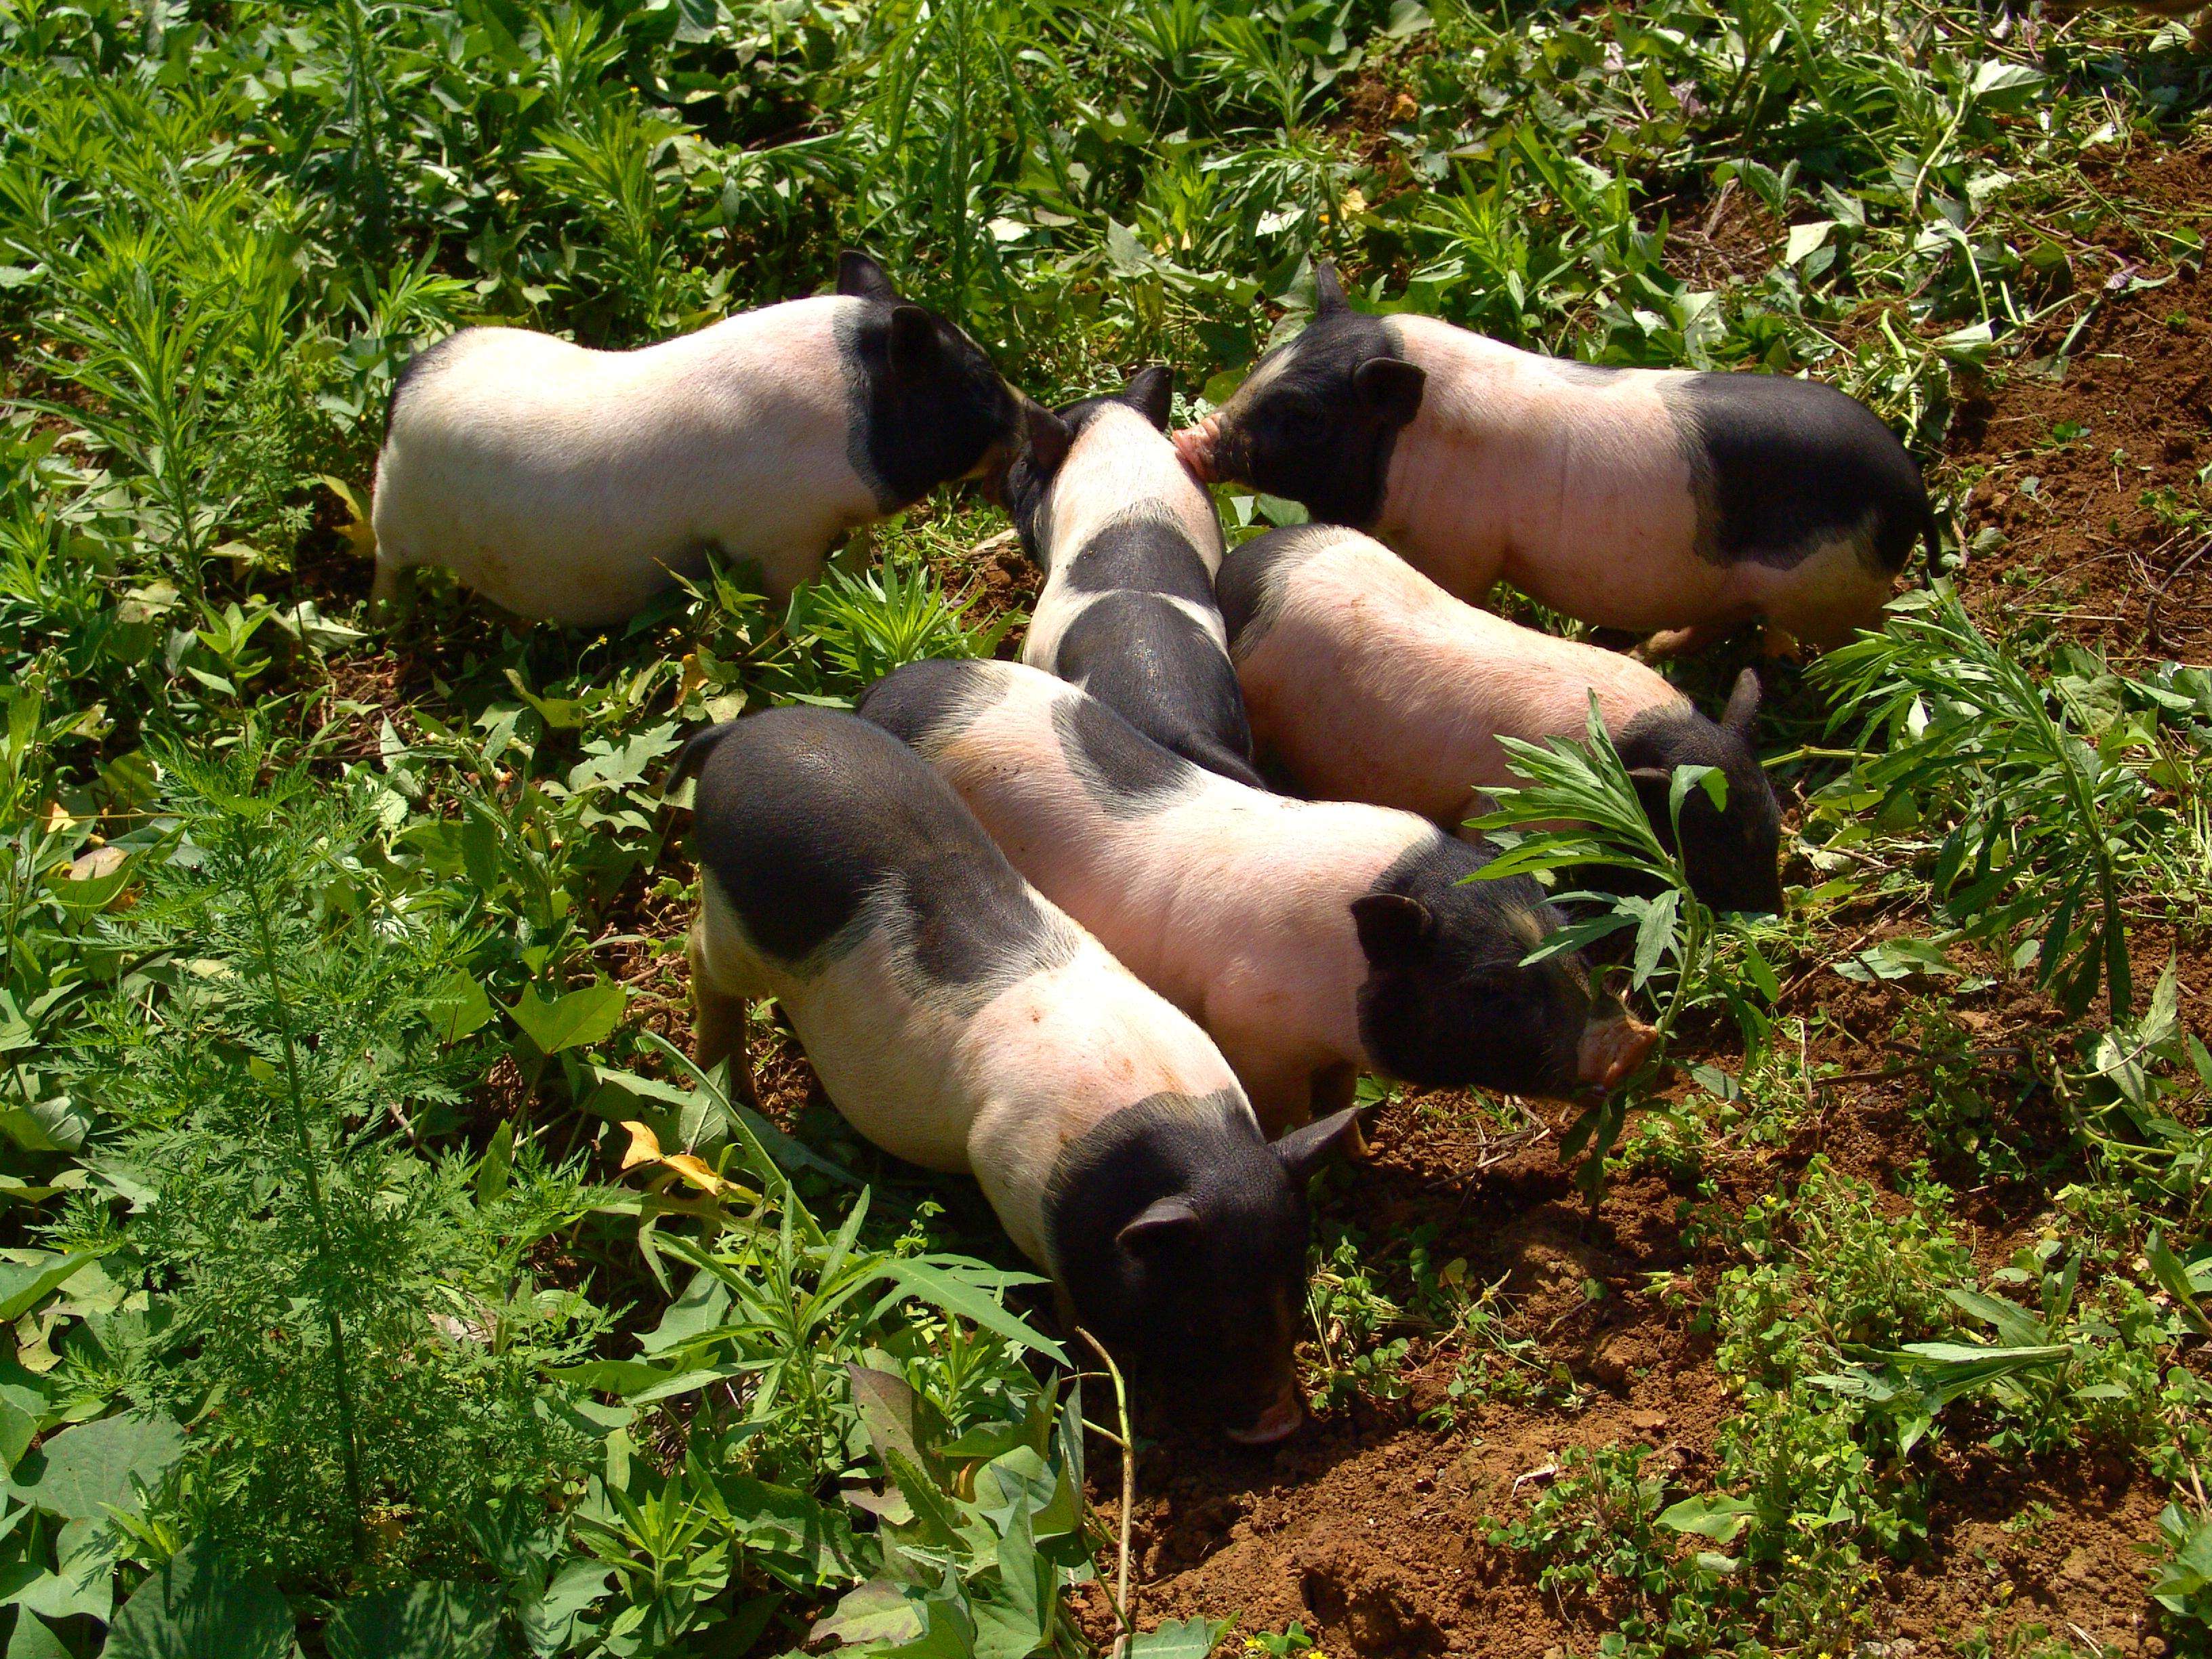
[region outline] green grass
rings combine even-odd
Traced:
[[[1083,1417],[1108,1428],[1106,1379],[1056,1346],[979,1199],[878,1160],[832,1121],[787,1139],[674,1055],[688,871],[658,776],[688,726],[779,701],[843,702],[900,661],[996,651],[1013,623],[969,551],[1002,521],[949,498],[878,529],[874,570],[839,573],[776,609],[724,570],[605,638],[510,627],[434,576],[396,636],[369,629],[362,509],[394,375],[420,346],[481,319],[625,346],[821,286],[841,245],[867,245],[1047,400],[1172,362],[1186,415],[1204,410],[1308,307],[1321,255],[1366,297],[1593,362],[1814,373],[1865,399],[1932,460],[1965,372],[2053,374],[2151,267],[2202,259],[2203,218],[2130,201],[2100,162],[2191,142],[2212,69],[2155,21],[1884,0],[1670,0],[1605,9],[1406,0],[659,0],[189,5],[0,2],[0,1638],[16,1654],[432,1655],[774,1655],[830,1630],[877,1652],[1076,1651],[1066,1595],[1109,1543],[1082,1499]],[[1688,902],[1595,750],[1534,762],[1525,820],[1570,788],[1657,878],[1624,975],[1686,1080],[1650,1071],[1577,1142],[1589,1182],[1660,1181],[1681,1206],[1685,1257],[1645,1301],[1708,1331],[1733,1414],[1694,1480],[1629,1443],[1577,1458],[1493,1529],[1577,1640],[1620,1656],[1845,1653],[1878,1632],[1877,1566],[1929,1561],[1941,1457],[2113,1458],[2171,1503],[2144,1539],[2144,1598],[2172,1651],[2212,1632],[2203,1342],[2212,1335],[2212,1066],[2160,945],[2201,927],[2212,891],[2212,684],[2200,668],[2130,662],[1923,596],[1881,635],[1778,688],[1762,736],[1799,815],[1790,915],[1749,932]],[[1304,1358],[1316,1402],[1463,1436],[1492,1411],[1572,1417],[1594,1398],[1573,1344],[1419,1221],[1385,1231],[1327,1188]],[[1881,1187],[1804,1157],[1837,1100],[1871,1073],[1906,1091],[1916,1144]],[[1881,1052],[1859,1055],[1802,985],[1897,994]],[[1995,1191],[2038,1226],[2002,1261],[1972,1249],[1962,1191]],[[1982,1041],[1957,1014],[2042,986],[2060,1012]],[[1960,1652],[2085,1652],[1994,1611]],[[2203,477],[2145,503],[2178,538],[2212,526]],[[1221,1625],[1170,1623],[1139,1650],[1201,1654]],[[1296,515],[1284,502],[1223,492],[1235,532]],[[1480,1102],[1468,1122],[1526,1134],[1518,1110]],[[2099,246],[2116,233],[2142,250],[2130,277]],[[1954,531],[1967,480],[1934,475]],[[1247,1651],[1310,1648],[1296,1624]],[[2055,457],[2102,441],[2051,427]]]

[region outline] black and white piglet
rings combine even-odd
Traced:
[[[1651,1030],[1593,1001],[1585,963],[1570,954],[1525,967],[1524,959],[1561,921],[1533,879],[1472,880],[1483,856],[1414,814],[1365,805],[1294,801],[1206,771],[1156,744],[1081,690],[1018,664],[918,662],[884,678],[864,697],[860,712],[907,741],[953,785],[1018,871],[1095,933],[1129,969],[1209,1030],[1271,1131],[1349,1102],[1358,1070],[1427,1085],[1480,1086],[1535,1096],[1571,1097],[1619,1081],[1650,1048]]]
[[[1668,799],[1674,767],[1716,767],[1726,782],[1724,807],[1716,810],[1703,788],[1691,790],[1680,810],[1683,867],[1693,890],[1716,909],[1770,912],[1781,908],[1778,807],[1750,742],[1760,690],[1755,672],[1745,669],[1722,720],[1713,722],[1656,671],[1620,653],[1528,629],[1455,599],[1370,537],[1342,526],[1310,525],[1272,532],[1241,544],[1223,563],[1218,586],[1235,660],[1259,746],[1311,795],[1399,806],[1452,828],[1483,810],[1483,791],[1515,783],[1500,738],[1532,742],[1584,734],[1593,698],[1660,839],[1671,847],[1676,836]]]
[[[1138,371],[1121,393],[1068,404],[1031,424],[1029,442],[1009,470],[1006,500],[1024,546],[1046,575],[1022,649],[1022,660],[1082,687],[1152,738],[1208,769],[1259,787],[1251,763],[1251,739],[1214,596],[1213,580],[1223,555],[1223,537],[1212,501],[1186,470],[1166,435],[1173,393],[1170,371],[1157,365]]]
[[[1934,523],[1918,468],[1884,423],[1861,403],[1821,383],[1760,373],[1701,373],[1602,368],[1524,352],[1425,316],[1373,317],[1353,310],[1327,264],[1317,267],[1318,307],[1308,329],[1267,354],[1222,409],[1176,441],[1200,478],[1239,480],[1304,504],[1316,519],[1366,528],[1455,596],[1480,604],[1501,577],[1552,609],[1595,625],[1652,633],[1648,655],[1692,649],[1756,619],[1824,650],[1878,623],[1898,569]]]
[[[704,731],[679,753],[670,785],[696,773],[695,819],[703,899],[689,941],[700,1063],[742,1055],[746,1001],[773,997],[781,1003],[830,1098],[860,1133],[893,1154],[935,1170],[973,1172],[1015,1243],[1054,1277],[1079,1321],[1145,1371],[1173,1379],[1175,1406],[1250,1443],[1280,1438],[1301,1420],[1291,1354],[1304,1302],[1306,1176],[1352,1138],[1355,1119],[1347,1111],[1268,1145],[1237,1079],[1212,1041],[1021,878],[938,775],[880,728],[840,712],[785,707]]]
[[[620,622],[681,575],[697,576],[712,552],[733,563],[757,560],[771,597],[780,599],[814,576],[847,535],[955,479],[1002,473],[1022,439],[1030,405],[963,331],[921,306],[901,299],[876,261],[851,251],[841,257],[837,292],[738,314],[695,333],[632,351],[595,351],[535,331],[501,327],[466,328],[410,362],[395,389],[374,494],[377,603],[392,599],[403,570],[422,563],[448,566],[468,586],[518,616],[586,626]]]

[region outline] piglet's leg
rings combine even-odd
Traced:
[[[370,601],[370,615],[373,619],[381,622],[392,620],[398,608],[402,581],[406,573],[404,567],[379,558],[374,566]]]
[[[1701,651],[1725,638],[1737,624],[1733,623],[1701,623],[1684,629],[1662,631],[1652,635],[1630,653],[1634,659],[1650,664]]]
[[[726,1058],[731,1061],[732,1085],[738,1099],[757,1109],[758,1097],[745,1048],[749,1007],[743,998],[729,994],[714,983],[706,968],[700,922],[696,921],[687,939],[687,957],[690,967],[695,1012],[694,1060],[704,1071]]]

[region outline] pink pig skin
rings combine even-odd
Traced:
[[[1318,798],[1377,802],[1455,826],[1478,811],[1481,790],[1521,781],[1509,771],[1501,735],[1528,741],[1583,733],[1593,693],[1606,727],[1615,733],[1647,709],[1689,706],[1686,698],[1654,670],[1619,653],[1531,630],[1458,600],[1365,535],[1334,528],[1305,532],[1325,545],[1300,557],[1237,657],[1238,674],[1259,744],[1281,759],[1305,792]]]

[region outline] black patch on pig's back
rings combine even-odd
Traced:
[[[1086,606],[1060,637],[1056,672],[1120,715],[1145,737],[1206,769],[1254,787],[1265,787],[1251,764],[1251,733],[1234,668],[1215,639],[1180,606],[1156,594],[1123,590],[1106,592]]]
[[[718,727],[703,755],[689,749],[678,764],[697,766],[694,834],[701,865],[736,912],[748,939],[763,952],[790,965],[839,955],[857,940],[855,925],[872,907],[885,905],[927,985],[994,988],[1067,959],[1075,944],[1072,931],[1048,915],[958,797],[920,757],[885,731],[838,711],[786,707]]]
[[[1272,530],[1229,550],[1219,569],[1216,590],[1232,657],[1240,659],[1264,638],[1279,614],[1289,574],[1298,563],[1333,544],[1344,532],[1340,527],[1328,525],[1304,525]]]
[[[1073,592],[1101,593],[1117,589],[1130,589],[1182,599],[1210,609],[1214,603],[1214,587],[1203,557],[1180,523],[1140,512],[1124,514],[1105,525],[1065,562],[1064,580]]]
[[[1198,781],[1194,765],[1144,735],[1099,699],[1080,692],[1055,701],[1050,717],[1065,759],[1081,785],[1109,817],[1141,817],[1164,807]]]
[[[930,659],[909,664],[883,678],[862,695],[855,713],[926,757],[955,737],[1000,696],[1003,671],[992,665],[973,661]]]
[[[1887,427],[1866,405],[1831,386],[1755,371],[1669,376],[1661,393],[1675,422],[1699,499],[1700,554],[1717,563],[1754,562],[1790,568],[1820,543],[1863,535],[1857,550],[1870,565],[1893,574],[1933,524],[1919,468]]]

